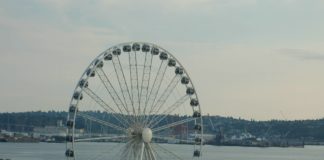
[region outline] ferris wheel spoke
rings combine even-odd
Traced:
[[[161,135],[161,136],[156,135],[152,137],[154,138],[152,139],[159,139],[169,141],[169,140],[173,140],[174,141],[175,140],[181,143],[186,143],[191,144],[195,142],[195,141],[190,140],[178,139],[171,137],[165,137]]]
[[[147,100],[148,96],[148,92],[150,83],[151,76],[151,72],[153,57],[153,55],[147,52],[145,52],[145,57],[143,70],[142,77],[141,85],[140,90],[140,96],[139,107],[142,108],[142,111],[139,112],[143,115],[141,115],[141,120],[142,122],[145,116],[145,104]]]
[[[155,104],[154,104],[149,113],[150,116],[153,113],[156,113],[154,114],[156,115],[153,115],[152,119],[156,117],[153,117],[156,116],[159,112],[165,103],[168,98],[174,90],[179,82],[181,77],[181,75],[178,75],[178,74],[174,76],[170,82],[167,87],[162,93],[162,94]],[[156,112],[154,112],[154,109],[157,108],[155,111]]]
[[[121,148],[119,152],[119,153],[116,154],[116,156],[118,155],[122,156],[118,158],[118,157],[115,158],[118,159],[126,159],[126,154],[127,156],[126,152],[127,154],[128,150],[129,147],[127,147],[130,142],[131,141],[129,141],[125,143]]]
[[[125,106],[122,101],[118,94],[117,93],[115,89],[111,83],[108,77],[105,72],[104,72],[102,68],[98,68],[96,71],[101,81],[104,85],[107,91],[113,100],[114,103],[118,109],[120,113],[124,113],[123,112],[122,108],[126,111],[128,116],[130,115],[130,114],[129,110]],[[125,118],[127,116],[124,116],[124,119],[128,122],[126,123],[129,124],[129,120],[126,120],[128,118]]]
[[[136,112],[137,110],[137,115],[139,115],[139,86],[138,73],[137,58],[136,51],[129,53],[129,61],[130,75],[131,93],[131,100],[132,98],[133,105],[135,109],[134,111]]]
[[[135,109],[133,105],[132,99],[131,98],[130,93],[126,80],[124,72],[119,58],[116,54],[112,60],[115,71],[121,91],[124,101],[125,106],[130,107],[131,107],[134,114],[134,115],[135,116]],[[134,119],[136,118],[134,117]]]
[[[189,118],[185,119],[175,122],[165,125],[161,126],[157,128],[153,128],[152,131],[152,132],[156,132],[166,129],[179,125],[183,124],[184,123],[191,122],[189,121],[193,121],[197,118]]]
[[[83,113],[77,112],[77,116],[78,115],[86,119],[99,123],[99,124],[107,126],[115,129],[121,131],[125,132],[126,130],[126,128],[123,128],[108,122],[103,120],[101,120],[92,116],[88,115]]]
[[[150,144],[151,143],[146,143],[147,145],[147,151],[150,158],[149,160],[156,160],[156,155],[154,153],[153,149]]]
[[[154,81],[158,83],[153,83],[152,89],[150,95],[154,97],[153,98],[150,104],[151,105],[153,105],[155,102],[157,96],[160,90],[161,84],[164,78],[165,73],[168,66],[167,65],[167,61],[162,61],[166,63],[163,63],[162,70],[159,70],[162,72],[158,72],[158,74],[156,78],[156,81]]]
[[[171,151],[167,149],[165,147],[161,147],[163,146],[156,143],[154,144],[163,150],[168,153],[173,157],[179,160],[183,160],[183,159]]]
[[[157,159],[165,159],[160,155],[162,154],[158,152],[156,148],[157,147],[154,147],[153,143],[151,147],[153,152],[154,154],[155,152],[156,158]]]
[[[147,95],[144,106],[144,112],[143,110],[144,115],[145,115],[148,104],[148,103],[150,100],[151,95],[152,91],[152,89],[153,89],[156,82],[156,80],[158,76],[164,61],[161,61],[160,66],[159,64],[158,72],[155,77],[153,83],[153,84],[150,91],[147,93]],[[149,87],[148,85],[148,89],[149,91]]]
[[[145,160],[151,160],[152,159],[150,154],[149,151],[147,144],[145,144],[145,151],[144,149]]]
[[[87,138],[76,139],[75,142],[82,142],[89,141],[104,140],[111,140],[115,139],[128,138],[128,136],[116,136],[112,137],[101,137]]]
[[[122,150],[122,159],[130,159],[128,160],[138,159],[140,155],[141,147],[141,142],[137,142],[139,141],[135,139],[130,139],[132,140],[129,140]]]
[[[175,110],[186,101],[190,98],[188,95],[184,95],[184,96],[180,98],[173,104],[163,111],[161,115],[163,116],[159,119],[159,117],[157,116],[151,118],[151,121],[149,121],[148,126],[152,126],[150,127],[153,128],[169,115],[173,111]]]
[[[148,98],[146,102],[145,107],[150,106],[151,106],[150,110],[151,112],[154,103],[159,91],[161,84],[161,83],[163,80],[167,67],[167,61],[163,60],[165,61],[161,61],[161,63],[157,73],[154,81],[151,88]]]
[[[142,149],[143,153],[143,157],[141,157],[145,160],[150,160],[150,159],[147,153],[147,143],[143,143],[143,144],[142,148],[144,145],[143,151]]]
[[[91,90],[91,89],[87,88],[82,89],[84,90],[86,94],[100,106],[106,111],[109,113],[112,113],[112,116],[118,121],[125,127],[126,127],[125,123],[127,124],[128,122],[126,120],[119,116],[119,118],[117,118],[117,116],[122,114],[122,113],[120,114],[118,113],[112,108],[104,101],[95,93]],[[119,119],[121,118],[122,120]]]

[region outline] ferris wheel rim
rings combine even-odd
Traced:
[[[98,64],[95,64],[96,61],[100,59],[100,57],[104,57],[102,56],[109,51],[113,50],[115,47],[119,47],[125,45],[131,45],[135,43],[143,44],[147,44],[151,46],[152,48],[155,47],[156,47],[164,51],[173,58],[184,71],[185,75],[189,78],[192,88],[195,89],[194,83],[193,82],[187,71],[180,62],[175,56],[165,49],[157,45],[152,43],[142,42],[125,42],[127,43],[122,43],[115,45],[112,46],[107,49],[94,58],[92,62],[90,63],[81,76],[78,82],[79,82],[84,79],[85,75],[87,74],[87,70],[91,69],[90,73],[91,72],[95,72],[94,71],[97,67]],[[74,137],[75,131],[75,126],[73,126],[72,131],[73,139],[72,144],[72,148],[74,148],[74,143],[75,141]],[[197,135],[203,135],[203,120],[201,116],[200,119],[201,127],[201,132]],[[73,92],[74,94],[80,88],[78,83],[75,88]],[[199,110],[200,114],[202,114],[201,105],[200,103],[199,103],[197,107]],[[75,111],[73,117],[73,121],[75,122],[77,114],[77,111]],[[198,96],[198,94],[199,93],[195,92],[195,98],[200,102]],[[79,103],[80,99],[78,97],[78,101],[77,99],[75,105],[77,107]],[[70,107],[73,103],[71,102],[75,101],[73,97],[72,96],[70,103]],[[202,141],[199,146],[200,146],[200,151],[202,151]],[[90,77],[91,76],[86,76],[85,80],[87,81]],[[82,88],[80,92],[80,93],[84,92]],[[68,120],[70,115],[68,113]],[[154,130],[154,128],[151,129]]]

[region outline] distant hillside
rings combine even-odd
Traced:
[[[290,139],[305,139],[317,141],[324,141],[324,119],[310,120],[305,120],[285,121],[281,120],[261,121],[238,119],[230,117],[210,116],[203,116],[204,124],[204,133],[215,134],[221,133],[226,136],[239,135],[243,133],[247,133],[256,137],[267,138],[272,137]],[[15,131],[21,131],[28,132],[32,131],[33,127],[42,127],[50,125],[52,126],[56,125],[58,120],[63,120],[64,125],[66,122],[67,112],[55,112],[57,111],[41,112],[36,112],[4,113],[0,113],[0,129]],[[91,111],[86,113],[104,120],[108,120],[113,123],[119,123],[114,121],[111,115],[109,114],[96,111]],[[87,122],[83,119],[77,119],[77,128],[85,128]],[[169,120],[173,119],[183,119],[188,117],[182,117],[175,115],[169,115],[163,123],[165,123]],[[93,124],[92,129],[93,132],[100,131],[101,127],[99,125]]]

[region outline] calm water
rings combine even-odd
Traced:
[[[212,146],[204,145],[203,160],[324,160],[324,146],[307,146],[304,148],[256,148],[252,147],[248,148],[244,147],[224,147]],[[12,160],[65,160],[64,156],[65,144],[45,143],[0,143],[0,159],[8,158]],[[90,157],[94,156],[90,154],[98,154],[100,149],[105,148],[112,152],[116,152],[118,144],[105,144],[101,143],[97,144],[93,143],[85,143],[77,149],[84,155],[79,155],[79,157],[84,157],[84,159],[90,159]],[[192,152],[189,153],[188,151],[192,150],[191,146],[182,145],[160,144],[164,147],[174,151],[181,155],[186,155],[190,159]]]

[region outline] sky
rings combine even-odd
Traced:
[[[67,0],[63,1],[53,0],[0,0],[0,112],[10,112],[44,110],[67,110],[76,83],[86,67],[99,53],[112,46],[123,42],[136,41],[151,42],[163,47],[177,57],[189,73],[198,93],[203,114],[239,117],[247,119],[267,120],[272,119],[311,119],[324,118],[324,1],[320,0],[165,0],[158,1],[144,0],[135,1],[131,0]]]

